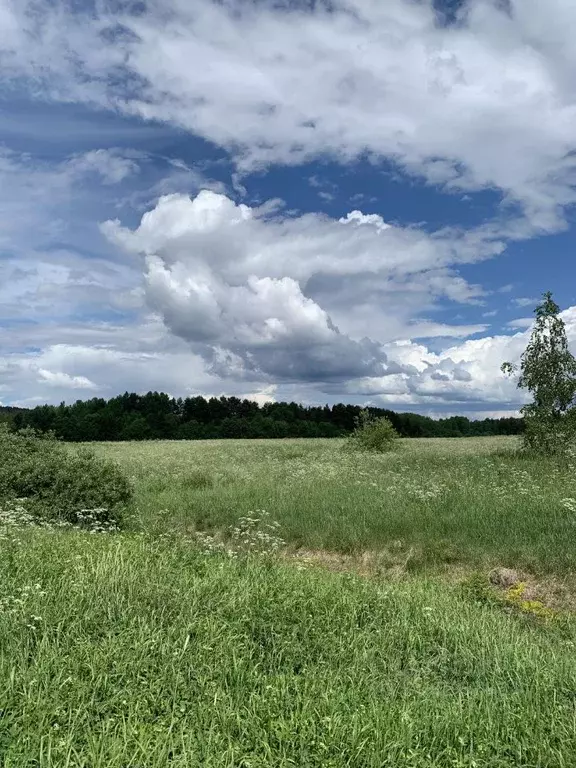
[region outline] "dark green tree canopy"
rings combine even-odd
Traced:
[[[235,397],[206,398],[199,396],[175,399],[161,393],[151,392],[145,394],[126,393],[107,401],[101,398],[56,406],[45,405],[11,414],[10,418],[16,427],[30,426],[41,431],[51,430],[64,440],[84,442],[106,440],[180,439],[326,437],[342,437],[350,434],[354,429],[361,410],[359,405],[341,404],[318,406],[304,406],[296,403],[272,402],[260,406],[255,402]],[[370,416],[374,418],[387,417],[401,437],[448,437],[517,434],[523,430],[523,420],[519,418],[488,419],[472,421],[463,416],[438,419],[412,413],[399,413],[386,409],[370,407]]]

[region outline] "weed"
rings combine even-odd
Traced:
[[[541,621],[548,622],[561,616],[560,612],[546,605],[542,600],[530,597],[527,583],[519,580],[502,591],[492,585],[483,573],[473,573],[465,579],[461,586],[462,594],[468,598],[480,603],[500,607]]]
[[[273,520],[265,510],[257,510],[241,518],[226,531],[223,539],[201,532],[195,532],[195,539],[202,547],[205,554],[224,553],[234,557],[240,554],[246,554],[269,555],[278,553],[286,543],[279,535],[279,523]]]

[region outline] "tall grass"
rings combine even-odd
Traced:
[[[237,519],[255,509],[266,509],[281,524],[283,537],[294,548],[320,549],[351,553],[369,550],[392,551],[411,568],[449,562],[479,565],[508,564],[538,571],[566,572],[576,568],[576,549],[572,544],[576,530],[576,461],[534,460],[514,454],[515,438],[481,438],[466,440],[405,440],[399,452],[380,455],[346,453],[338,440],[164,442],[99,445],[98,450],[118,461],[135,480],[138,522],[145,530],[201,530],[211,532],[233,525]]]
[[[553,574],[574,567],[572,546],[576,506],[575,472],[571,463],[531,462],[513,454],[514,441],[481,439],[468,441],[409,441],[396,455],[348,455],[336,441],[234,442],[101,444],[96,450],[122,465],[135,485],[135,504],[125,532],[65,527],[36,520],[18,507],[0,509],[0,766],[6,768],[397,768],[571,768],[576,764],[576,621],[570,613],[520,609],[532,599],[521,585],[495,599],[479,576],[463,585],[433,578],[435,564],[448,560],[467,569],[492,563],[527,564]],[[287,562],[276,552],[285,539],[294,547],[375,550],[418,567],[398,580],[329,572],[299,558]]]
[[[20,531],[11,560],[0,560],[0,763],[4,767],[78,768],[185,767],[228,768],[282,766],[369,768],[407,766],[411,768],[573,766],[576,760],[574,634],[573,627],[533,626],[513,616],[465,598],[456,590],[422,579],[390,584],[282,565],[267,558],[203,554],[178,537],[38,531]]]

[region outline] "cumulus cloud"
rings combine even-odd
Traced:
[[[149,322],[131,326],[78,327],[47,329],[37,339],[39,350],[33,353],[0,351],[0,391],[5,402],[32,406],[40,402],[58,402],[96,394],[109,398],[121,391],[163,390],[179,395],[238,395],[263,403],[274,399],[318,403],[343,401],[373,404],[403,410],[414,410],[432,415],[466,414],[477,418],[515,414],[526,399],[513,380],[502,375],[499,369],[503,360],[517,362],[528,341],[529,331],[464,340],[436,353],[424,344],[405,339],[385,344],[383,348],[391,371],[396,367],[397,373],[324,382],[304,381],[271,383],[261,378],[249,390],[244,380],[228,365],[225,378],[208,370],[205,359],[190,350],[189,344],[170,333],[159,318],[150,318]],[[572,349],[576,352],[576,306],[562,312]],[[78,389],[79,381],[89,380],[97,389]],[[50,342],[55,337],[62,339],[62,343]]]
[[[518,362],[529,340],[531,329],[527,324],[522,324],[523,331],[508,335],[498,335],[466,340],[439,353],[432,353],[425,347],[406,340],[384,346],[390,363],[397,362],[402,366],[411,365],[418,371],[413,375],[402,376],[403,389],[398,388],[398,394],[410,403],[459,403],[471,410],[481,405],[500,404],[500,408],[491,410],[515,410],[526,401],[526,393],[517,389],[515,380],[505,376],[499,371],[503,361]],[[572,352],[576,354],[576,307],[571,307],[561,313]],[[393,400],[396,395],[388,391],[389,381],[367,380],[364,384],[364,391],[377,395],[380,383],[382,387],[380,400],[385,401]]]
[[[0,244],[6,255],[0,263],[0,300],[11,331],[0,339],[0,374],[3,396],[28,402],[129,389],[163,389],[179,393],[253,393],[255,397],[323,401],[326,396],[420,408],[514,410],[521,402],[520,392],[498,372],[503,359],[516,360],[527,342],[528,317],[510,321],[511,334],[474,338],[488,329],[467,313],[461,326],[434,318],[443,300],[480,307],[487,293],[458,274],[460,266],[499,256],[509,242],[565,227],[565,210],[576,201],[574,49],[571,31],[576,24],[576,6],[566,2],[467,0],[455,25],[441,24],[430,0],[335,0],[329,3],[151,0],[145,4],[97,3],[92,7],[46,0],[0,0],[0,59],[4,82],[46,100],[80,103],[176,126],[226,149],[235,166],[231,187],[246,201],[245,173],[275,164],[293,164],[316,159],[386,161],[449,192],[499,191],[502,203],[498,217],[468,231],[453,227],[431,232],[360,210],[370,195],[358,192],[345,215],[284,214],[281,201],[270,200],[259,207],[235,203],[223,183],[205,180],[201,171],[172,157],[169,175],[147,183],[144,155],[113,149],[95,149],[51,162],[0,150]],[[108,243],[98,242],[95,221],[132,212],[146,210],[138,226],[110,220],[101,225]],[[308,182],[326,199],[340,189],[315,175]],[[576,339],[573,309],[567,312],[569,339]],[[116,197],[133,178],[140,183],[121,200]],[[517,298],[516,307],[529,306],[531,299]],[[191,200],[189,191],[205,188]]]
[[[385,223],[381,216],[374,214],[365,215],[359,210],[354,210],[345,215],[347,216],[339,219],[340,223],[363,225],[370,225],[378,231],[382,231],[389,228],[389,224]]]
[[[379,215],[366,215],[356,210],[337,220],[315,213],[297,217],[269,216],[269,207],[252,208],[206,189],[192,199],[182,195],[163,196],[134,231],[121,226],[120,221],[106,221],[101,228],[111,241],[142,256],[147,306],[160,314],[170,331],[193,344],[219,373],[232,366],[238,375],[249,377],[268,376],[282,380],[321,381],[398,374],[398,366],[389,366],[382,345],[381,325],[388,323],[387,335],[393,337],[407,317],[374,307],[372,320],[361,329],[349,313],[355,302],[354,292],[360,287],[362,312],[372,308],[364,283],[381,295],[413,292],[417,303],[424,295],[430,305],[436,296],[469,303],[479,291],[450,270],[452,262],[476,261],[501,249],[488,238],[484,243],[473,233],[438,233],[432,236],[414,228],[405,229],[389,226]],[[408,330],[415,336],[466,336],[486,329],[484,325],[451,326],[423,320]],[[404,314],[415,307],[405,300]]]
[[[252,168],[274,163],[294,163],[328,154],[344,162],[358,157],[391,158],[405,170],[435,184],[466,191],[497,187],[508,201],[521,205],[534,228],[549,231],[563,226],[563,207],[575,201],[576,160],[574,130],[576,107],[573,73],[576,62],[572,34],[576,21],[576,6],[563,0],[551,0],[544,5],[537,0],[471,0],[463,5],[458,24],[441,25],[431,2],[352,0],[313,3],[186,3],[179,0],[153,0],[141,6],[101,4],[97,13],[43,0],[2,0],[0,44],[5,77],[27,81],[48,98],[81,101],[175,124],[232,151],[239,168]]]

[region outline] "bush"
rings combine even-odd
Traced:
[[[389,419],[385,417],[375,418],[371,416],[367,410],[363,410],[357,419],[355,429],[348,439],[347,447],[356,450],[383,453],[393,450],[399,445],[398,440],[399,436]]]
[[[73,452],[60,442],[51,434],[40,434],[31,429],[11,433],[6,425],[0,424],[0,499],[26,498],[26,509],[34,516],[49,520],[62,520],[72,524],[109,525],[113,523],[119,527],[122,522],[122,513],[132,497],[131,485],[119,467],[110,461],[99,458],[93,451],[84,448]]]
[[[546,455],[559,457],[563,454],[570,455],[576,444],[576,420],[573,408],[569,413],[555,417],[551,416],[547,417],[528,415],[525,420],[525,429],[522,446],[524,452],[537,456]]]

